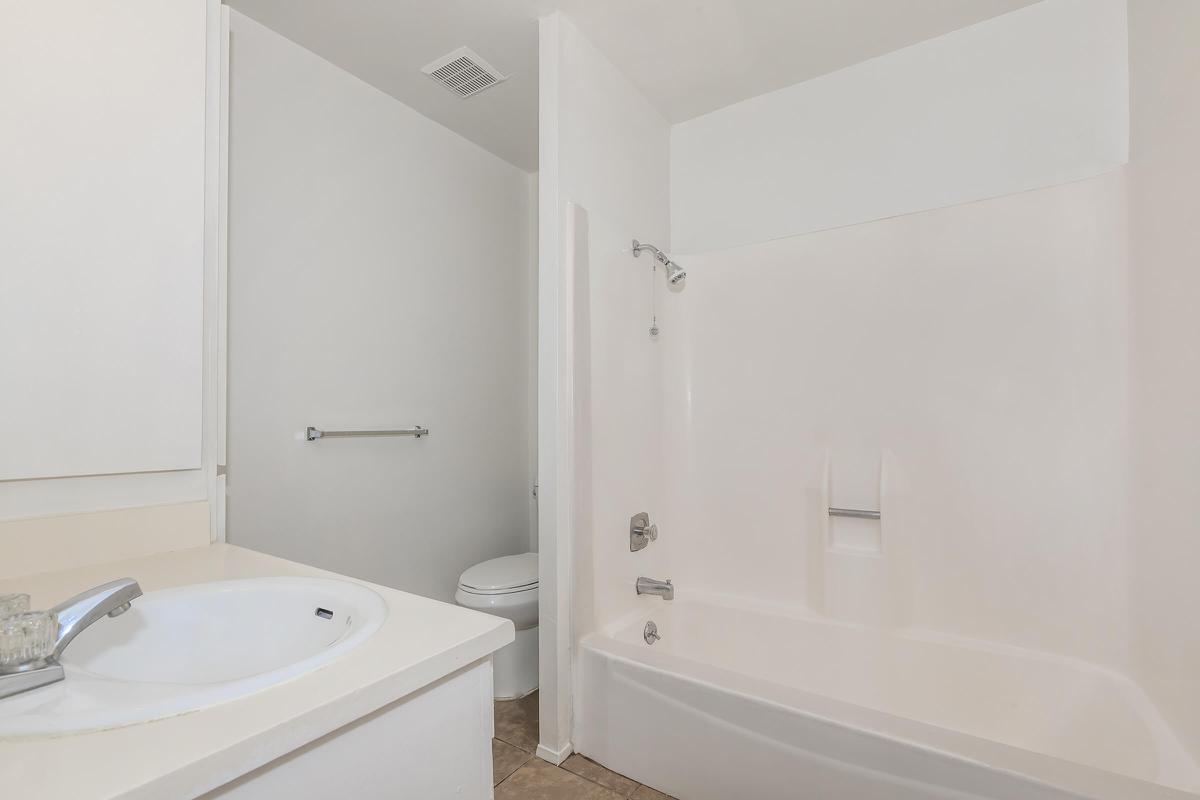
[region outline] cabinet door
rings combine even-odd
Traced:
[[[0,480],[199,468],[201,455],[202,387],[206,12],[204,0],[97,2],[93,0],[0,0],[0,299]]]

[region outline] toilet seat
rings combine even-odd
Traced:
[[[536,589],[538,585],[537,565],[538,561],[536,552],[517,555],[501,557],[476,564],[464,571],[460,577],[458,588],[465,593],[477,595],[507,595]]]
[[[520,592],[481,594],[472,593],[460,588],[455,595],[455,601],[461,606],[502,617],[512,621],[517,631],[525,630],[538,626],[538,593],[537,586]]]

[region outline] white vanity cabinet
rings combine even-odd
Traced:
[[[325,800],[342,797],[360,800],[484,800],[492,797],[491,738],[493,734],[492,665],[487,657],[415,693],[331,733],[306,746],[204,796],[202,800]]]
[[[196,673],[184,658],[169,656],[147,672],[135,641],[119,630],[109,631],[123,646],[100,663],[81,653],[80,669],[58,684],[33,691],[16,713],[42,717],[39,733],[0,733],[0,783],[12,797],[126,800],[332,800],[485,800],[492,796],[493,654],[515,640],[512,621],[224,544],[214,545],[0,581],[0,592],[29,592],[35,604],[54,604],[79,590],[133,574],[145,593],[118,620],[101,620],[87,632],[104,642],[102,626],[132,619],[143,632],[158,620],[177,618],[185,630],[194,608],[228,620],[196,641],[198,650],[208,647],[207,672]],[[129,705],[163,696],[164,690],[206,693],[223,682],[199,680],[240,664],[278,661],[253,652],[254,641],[278,641],[272,653],[288,652],[308,665],[298,674],[277,675],[261,688],[223,700],[214,696],[190,710],[135,722],[128,718]],[[305,634],[311,601],[333,608],[333,624],[358,616],[362,625],[332,642]],[[288,634],[253,637],[227,629],[246,625],[232,607],[265,608],[260,617]],[[93,712],[118,714],[124,721],[97,729]],[[318,653],[342,643],[347,647],[314,660],[310,648],[318,641]],[[101,676],[89,690],[81,686],[91,669]],[[79,729],[80,714],[90,715],[88,730]],[[174,668],[182,671],[178,680],[163,679]],[[0,704],[23,702],[20,694]]]

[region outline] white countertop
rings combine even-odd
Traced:
[[[179,800],[200,795],[430,684],[514,641],[511,621],[358,580],[376,591],[388,604],[388,616],[381,629],[360,646],[324,666],[286,682],[245,697],[175,717],[102,731],[40,738],[0,740],[0,791],[4,796],[72,800],[111,798]],[[34,607],[46,608],[90,587],[120,577],[134,577],[146,592],[201,582],[273,576],[345,577],[231,545],[216,544],[206,547],[1,581],[0,592],[21,591],[31,594]]]

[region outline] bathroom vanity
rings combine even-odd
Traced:
[[[90,798],[287,798],[291,799],[491,798],[492,653],[514,640],[513,625],[508,620],[351,579],[224,543],[0,582],[0,592],[27,591],[36,607],[47,607],[92,586],[130,575],[146,593],[120,618],[99,620],[63,653],[66,680],[0,701],[0,784],[17,796],[86,800]]]

